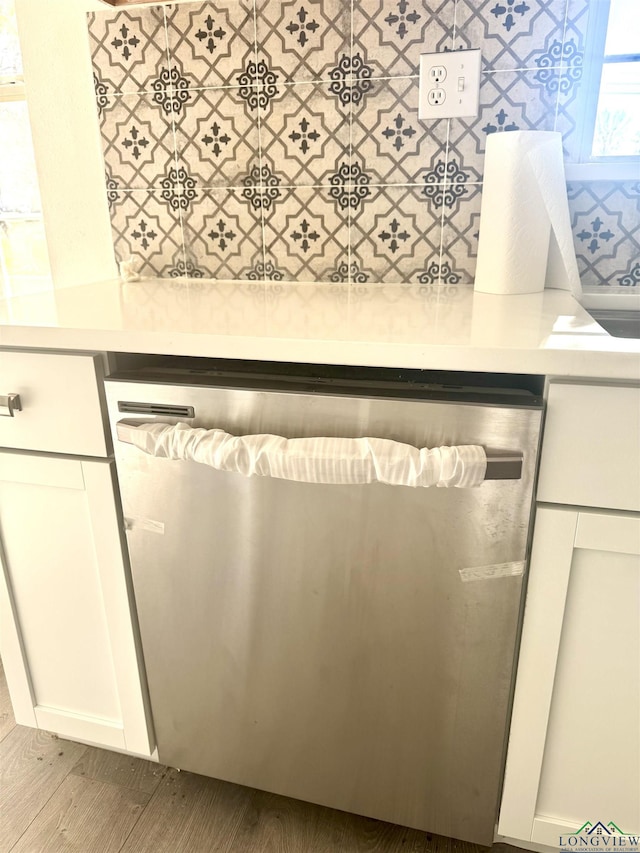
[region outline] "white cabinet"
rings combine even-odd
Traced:
[[[640,832],[640,526],[638,512],[545,505],[537,509],[503,795],[498,831],[502,837],[558,848],[559,836],[575,832],[587,821],[613,821],[624,833]],[[607,417],[620,433],[614,448],[591,441],[588,449],[583,433],[593,431],[587,411],[600,399],[594,386],[551,386],[538,496],[554,501],[570,495],[577,503],[594,504],[598,493],[614,507],[638,507],[638,458],[640,454],[636,407],[640,400],[636,388],[604,388],[601,403],[608,402]],[[594,408],[594,422],[602,420],[602,408]],[[567,466],[575,468],[573,480],[567,483]],[[594,492],[594,483],[601,483],[601,492]]]
[[[540,502],[640,511],[640,388],[616,385],[578,384],[555,382],[549,388],[537,498]]]
[[[120,533],[114,463],[107,459],[47,455],[1,448],[0,457],[0,647],[17,722],[46,729],[68,737],[149,756],[152,751],[135,636],[135,615],[132,611]],[[42,444],[68,450],[74,440],[74,418],[86,425],[85,441],[97,452],[106,446],[99,396],[99,360],[92,356],[0,352],[0,369],[10,363],[13,372],[0,371],[0,393],[20,393],[23,409],[12,418],[1,418],[0,439],[5,441],[10,433],[18,446]],[[67,402],[64,415],[45,406],[52,376],[60,378]]]
[[[0,395],[19,394],[22,409],[12,417],[0,417],[0,447],[102,457],[106,456],[110,449],[101,400],[103,395],[100,358],[91,354],[76,354],[7,350],[0,349]]]

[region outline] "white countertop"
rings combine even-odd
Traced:
[[[127,283],[113,280],[0,300],[0,346],[138,352],[195,356],[377,366],[543,374],[560,376],[636,380],[640,377],[640,341],[610,337],[566,291],[547,290],[539,294],[499,296],[475,293],[471,287],[402,285],[291,284],[158,279]]]

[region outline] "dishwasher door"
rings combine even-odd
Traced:
[[[178,421],[239,434],[271,433],[291,437],[324,436],[390,438],[420,447],[448,444],[481,444],[491,452],[521,452],[524,457],[521,479],[488,481],[473,489],[412,488],[386,485],[317,485],[221,472],[195,462],[150,457],[133,446],[116,442],[116,456],[139,621],[160,761],[201,774],[481,844],[492,844],[503,766],[541,413],[539,406],[500,407],[411,400],[113,381],[106,383],[112,427],[138,409],[142,420]]]

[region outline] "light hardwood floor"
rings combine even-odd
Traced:
[[[0,663],[0,853],[480,853],[484,848],[230,784],[65,740],[51,734],[16,725]]]

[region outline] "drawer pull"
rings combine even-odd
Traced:
[[[0,395],[0,416],[14,417],[14,413],[22,410],[19,394],[9,394],[7,395]]]

